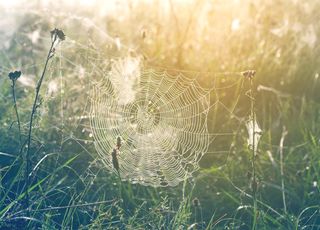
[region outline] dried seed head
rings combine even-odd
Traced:
[[[251,79],[255,76],[256,72],[255,70],[248,70],[241,72],[242,75],[247,78]]]
[[[15,72],[10,72],[8,75],[8,77],[11,79],[9,80],[16,81],[21,75],[21,71],[13,71]]]
[[[59,29],[56,28],[49,33],[51,33],[51,37],[52,41],[55,41],[57,38],[61,41],[65,40],[65,36],[66,37],[63,31]]]

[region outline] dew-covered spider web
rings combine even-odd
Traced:
[[[43,97],[46,104],[55,103],[52,110],[57,117],[52,123],[58,123],[55,128],[63,133],[62,146],[71,141],[78,144],[105,169],[118,175],[122,180],[156,187],[163,186],[175,186],[190,177],[203,166],[208,167],[213,164],[217,166],[226,165],[229,154],[233,153],[232,144],[240,131],[244,131],[246,118],[243,111],[237,107],[245,90],[244,83],[246,79],[240,71],[217,72],[177,69],[162,65],[157,65],[155,61],[146,60],[143,52],[138,48],[126,46],[119,37],[110,35],[88,18],[60,14],[57,18],[61,27],[66,27],[67,39],[59,46],[49,66],[46,89]],[[36,26],[34,31],[21,32],[21,36],[36,40],[36,43],[49,44],[50,37],[46,35],[45,29]],[[22,70],[26,76],[43,63],[38,61],[36,65],[23,66]],[[41,109],[48,113],[50,108],[42,106]],[[73,30],[70,25],[81,28]]]
[[[114,64],[108,77],[94,85],[91,96],[90,119],[91,128],[95,142],[96,149],[105,164],[109,169],[113,170],[112,157],[109,153],[116,145],[118,136],[122,141],[121,147],[118,151],[119,170],[121,177],[133,181],[153,185],[176,185],[182,180],[191,176],[194,171],[198,169],[198,162],[203,154],[207,152],[210,140],[207,124],[207,117],[210,104],[210,96],[209,91],[202,88],[193,80],[187,78],[182,75],[172,76],[165,72],[156,72],[152,70],[145,70],[129,72],[122,75],[121,69],[129,67],[121,65],[131,65],[134,60],[124,59]]]
[[[199,162],[204,154],[208,152],[208,148],[216,136],[231,136],[232,133],[211,133],[208,126],[208,117],[212,109],[221,104],[217,96],[210,96],[215,87],[205,88],[200,85],[196,78],[188,78],[181,73],[172,75],[165,71],[156,71],[150,68],[141,68],[139,58],[128,57],[118,59],[112,63],[110,72],[98,82],[94,83],[90,95],[90,109],[88,117],[90,121],[90,128],[96,150],[104,164],[109,170],[114,171],[118,170],[121,178],[134,183],[156,186],[174,186],[187,178],[191,177],[193,173],[199,169]],[[116,151],[116,159],[109,153]],[[114,160],[118,161],[119,169],[114,165]]]

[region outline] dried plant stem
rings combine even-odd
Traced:
[[[21,127],[19,115],[16,101],[15,89],[15,85],[16,81],[14,80],[12,80],[12,93],[14,105],[15,112],[18,125],[19,135],[19,140],[20,146],[22,142],[21,137]]]
[[[251,184],[253,195],[252,193],[253,201],[253,205],[254,209],[253,214],[254,215],[253,218],[252,228],[253,230],[256,229],[257,215],[257,202],[256,195],[257,189],[256,172],[255,161],[256,153],[256,149],[255,136],[256,134],[255,125],[253,125],[253,133],[252,152],[252,161],[251,159],[252,165],[252,179]],[[250,104],[250,113],[253,124],[255,124],[256,120],[255,115],[255,108],[253,92],[253,81],[251,77],[250,80],[250,94],[249,94],[251,106]]]
[[[37,84],[36,89],[36,93],[33,104],[29,123],[29,127],[27,139],[26,161],[25,178],[25,184],[26,182],[25,191],[25,205],[27,209],[27,212],[29,212],[29,191],[28,193],[30,183],[29,176],[30,166],[31,168],[30,161],[30,153],[31,145],[32,129],[34,118],[34,116],[38,107],[39,94],[40,92],[41,87],[46,71],[49,60],[52,56],[53,52],[53,48],[56,41],[58,39],[56,35],[52,41],[51,46],[48,53],[43,71],[41,76]]]
[[[281,183],[282,196],[284,212],[286,213],[287,212],[286,205],[285,188],[284,181],[284,177],[283,160],[283,146],[285,138],[288,133],[285,127],[283,127],[282,135],[280,140],[279,147],[280,161],[280,165]]]

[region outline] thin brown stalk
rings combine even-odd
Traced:
[[[12,84],[11,89],[12,87],[12,93],[14,105],[15,112],[18,125],[19,135],[19,140],[20,146],[22,142],[21,135],[21,127],[19,115],[16,101],[15,86],[16,80],[12,80]]]
[[[254,213],[252,229],[256,229],[257,215],[257,203],[256,194],[257,190],[256,171],[255,161],[256,153],[256,148],[255,137],[256,133],[255,126],[256,125],[253,125],[253,134],[252,153],[252,180],[251,185],[253,193],[253,199]],[[253,92],[253,81],[251,77],[250,82],[250,98],[251,106],[250,110],[252,122],[255,124],[256,120],[255,115],[255,108]]]
[[[288,132],[284,126],[283,129],[279,145],[280,163],[280,168],[281,180],[281,184],[282,196],[284,212],[286,213],[287,212],[286,203],[285,191],[284,176],[283,159],[283,152],[284,142],[285,138],[288,133]]]
[[[26,196],[25,197],[25,205],[27,209],[27,212],[29,212],[29,194],[28,189],[29,191],[30,182],[29,173],[31,165],[30,164],[30,156],[31,142],[32,130],[34,118],[34,116],[39,105],[38,106],[39,95],[41,87],[47,68],[48,63],[54,52],[54,46],[58,39],[59,39],[56,33],[53,37],[50,48],[48,52],[44,68],[41,75],[36,87],[36,94],[34,100],[30,117],[29,127],[28,131],[27,142],[26,158],[25,181],[26,182],[25,191]]]

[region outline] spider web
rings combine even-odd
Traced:
[[[111,152],[116,148],[119,167],[119,174],[122,180],[156,187],[161,186],[175,186],[185,179],[190,177],[200,168],[199,163],[205,154],[221,153],[225,159],[230,152],[230,140],[236,135],[243,120],[236,115],[235,111],[243,85],[243,78],[241,72],[225,72],[221,73],[179,70],[166,67],[154,66],[143,61],[138,50],[133,50],[122,43],[119,49],[119,38],[115,38],[109,35],[87,18],[69,16],[60,21],[61,25],[82,25],[81,36],[77,34],[70,34],[58,50],[49,70],[48,87],[45,96],[47,102],[53,97],[60,97],[59,119],[61,123],[58,128],[64,133],[64,138],[60,145],[70,140],[76,141],[88,154],[100,161],[107,170],[116,172]],[[50,82],[55,82],[57,92],[55,96],[50,91]],[[44,42],[49,43],[50,37],[44,35],[39,38]],[[231,93],[235,99],[231,104],[228,99]],[[121,138],[121,148],[117,146],[117,138]],[[218,137],[222,137],[222,141],[215,145]],[[23,66],[25,71],[34,66]],[[221,160],[222,164],[227,160]]]
[[[234,135],[230,133],[213,133],[209,131],[208,122],[208,115],[211,110],[221,103],[217,97],[211,100],[211,91],[218,90],[215,86],[207,89],[200,86],[196,78],[188,78],[181,73],[172,75],[165,71],[156,71],[150,68],[140,68],[139,58],[125,57],[113,62],[110,71],[107,76],[94,84],[90,94],[90,109],[88,117],[90,121],[90,128],[96,149],[105,166],[111,171],[116,171],[111,153],[113,149],[117,151],[117,159],[119,166],[119,174],[122,179],[135,183],[154,186],[174,186],[187,178],[191,177],[193,173],[199,169],[199,162],[204,154],[208,152],[209,146],[217,135]],[[117,146],[117,138],[121,138],[121,147]]]
[[[116,147],[116,141],[119,136],[123,142],[118,152],[118,156],[121,177],[127,179],[132,182],[136,182],[148,185],[167,185],[174,186],[186,178],[191,176],[194,171],[198,169],[198,162],[207,150],[210,142],[207,124],[207,118],[210,101],[209,91],[202,88],[193,80],[188,79],[182,75],[172,76],[165,72],[156,72],[152,70],[146,70],[136,73],[134,85],[129,76],[123,76],[119,65],[128,65],[131,60],[124,59],[114,64],[109,77],[94,85],[91,96],[90,122],[97,151],[107,167],[113,171],[112,158],[109,151]],[[135,90],[129,89],[125,90],[131,83]]]

